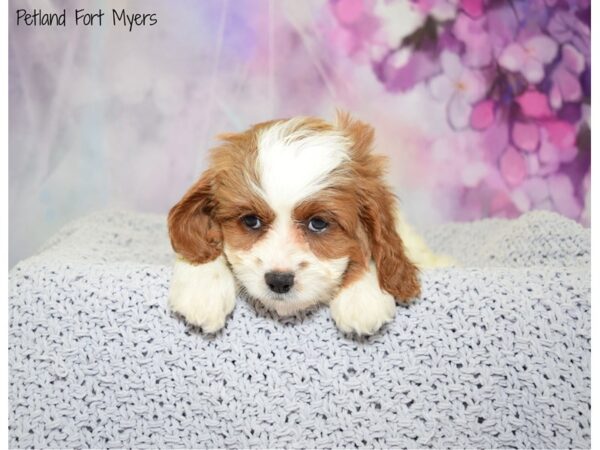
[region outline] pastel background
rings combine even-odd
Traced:
[[[29,255],[64,223],[95,210],[111,206],[164,214],[205,167],[205,156],[217,132],[241,130],[256,121],[301,114],[331,117],[338,106],[375,125],[378,150],[391,156],[390,179],[401,199],[406,214],[417,226],[490,217],[513,217],[532,209],[550,209],[589,225],[590,157],[590,1],[538,0],[489,1],[483,0],[312,0],[42,1],[10,0],[9,5],[9,147],[10,265]],[[40,8],[47,12],[85,8],[92,12],[102,8],[106,13],[104,27],[16,27],[17,8]],[[133,12],[156,12],[159,24],[132,30],[113,26],[109,14],[112,7]]]

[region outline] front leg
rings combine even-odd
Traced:
[[[216,332],[224,326],[226,317],[234,309],[236,296],[236,286],[234,278],[227,264],[223,255],[205,264],[194,265],[180,258],[175,263],[171,283],[169,305],[172,310],[182,315],[188,323],[201,327],[204,332],[210,333]]]
[[[361,335],[369,335],[378,331],[383,324],[393,320],[395,313],[395,301],[392,296],[380,288],[375,265],[371,263],[368,269],[356,280],[341,289],[330,304],[331,314],[339,329],[347,333],[354,332]]]

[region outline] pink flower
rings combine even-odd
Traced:
[[[523,114],[531,118],[547,118],[553,115],[549,107],[548,99],[546,95],[534,89],[526,91],[518,97],[517,96],[516,101],[520,106]]]
[[[520,149],[524,151],[531,152],[538,150],[539,140],[539,129],[536,123],[516,122],[512,125],[511,135],[513,143]]]
[[[500,159],[500,170],[504,178],[509,186],[518,186],[524,180],[527,175],[527,168],[525,159],[522,154],[510,145]]]
[[[473,67],[482,67],[490,64],[493,56],[490,35],[486,28],[487,18],[483,17],[478,19],[474,19],[465,14],[460,13],[454,23],[453,32],[456,38],[464,43],[465,47],[465,52],[463,60],[466,65]]]
[[[353,55],[357,53],[361,50],[359,41],[356,35],[349,30],[343,27],[336,27],[328,31],[328,40],[331,44],[337,48],[341,49],[343,53],[349,55]]]
[[[336,26],[326,28],[327,37],[326,38],[332,45],[332,47],[341,49],[344,54],[351,56],[354,61],[361,63],[367,61],[370,48],[378,44],[378,35],[380,27],[379,21],[371,12],[364,0],[332,0],[330,4],[333,15],[337,21]]]
[[[582,88],[579,77],[585,68],[585,60],[583,56],[576,48],[569,44],[563,46],[560,64],[556,68],[552,74],[552,88],[550,92],[550,101],[553,108],[560,109],[564,101],[569,102],[574,102],[580,100],[582,95]]]
[[[364,6],[362,0],[337,0],[333,5],[333,10],[335,15],[339,21],[343,24],[348,25],[352,24],[356,22],[360,19],[364,12]]]
[[[539,128],[540,141],[539,150],[535,155],[535,164],[532,165],[530,173],[534,174],[545,175],[555,173],[559,168],[561,163],[566,163],[572,161],[577,155],[577,148],[575,144],[575,129],[570,123],[553,120],[542,124]]]
[[[576,153],[576,131],[574,126],[568,122],[562,120],[552,119],[539,122],[517,122],[513,123],[511,132],[512,142],[520,149],[527,152],[534,152],[540,150],[540,160],[568,162],[572,160]],[[557,155],[550,158],[549,155]]]
[[[485,149],[486,156],[490,162],[496,163],[504,152],[510,143],[510,134],[508,124],[500,118],[494,118],[493,122],[486,128],[477,133],[479,140],[474,147],[477,149]]]
[[[470,16],[475,18],[480,17],[483,13],[484,7],[483,0],[461,0],[460,5],[461,9]]]
[[[576,141],[576,131],[574,126],[568,122],[559,120],[546,121],[543,126],[547,130],[550,141],[559,148],[564,150],[575,145]]]
[[[484,100],[475,105],[472,110],[470,120],[470,124],[473,129],[478,130],[482,130],[486,129],[494,122],[495,116],[495,103],[491,100]]]
[[[447,103],[447,111],[450,125],[456,129],[461,129],[468,126],[472,108],[472,105],[482,98],[485,94],[485,81],[482,75],[478,72],[466,68],[462,65],[458,56],[454,53],[445,51],[441,55],[440,60],[443,72],[442,74],[432,79],[429,84],[431,94],[436,99]]]
[[[556,42],[547,36],[543,35],[538,35],[521,42],[515,42],[508,45],[501,54],[499,60],[499,64],[504,68],[513,72],[519,72],[531,83],[539,83],[544,77],[544,65],[552,61],[556,55],[558,48]]]
[[[513,204],[513,201],[505,191],[501,190],[495,193],[490,202],[490,211],[493,216],[505,217],[509,218],[516,217],[518,213]]]

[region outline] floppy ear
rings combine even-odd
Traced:
[[[396,222],[396,198],[383,179],[387,159],[371,153],[374,137],[374,131],[372,127],[362,122],[355,120],[347,113],[338,110],[336,121],[336,125],[350,137],[353,143],[351,148],[352,158],[355,163],[354,172],[359,180],[356,184],[358,189],[359,207],[361,221],[367,233],[372,257],[377,269],[379,286],[400,301],[405,301],[420,295],[420,286],[418,278],[418,268],[407,258],[402,240],[397,231]]]
[[[361,207],[361,219],[368,233],[372,258],[376,266],[380,287],[400,301],[407,301],[420,295],[420,286],[417,267],[412,263],[406,255],[403,242],[396,229],[395,212],[396,198],[381,180],[377,180],[366,190]]]
[[[214,220],[213,215],[216,204],[212,191],[213,173],[209,170],[190,188],[179,202],[170,210],[168,218],[168,226],[171,243],[174,250],[190,263],[200,264],[215,260],[222,252],[222,234],[220,225]]]

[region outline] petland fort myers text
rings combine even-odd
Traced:
[[[34,10],[20,9],[16,9],[16,26],[32,26],[65,27],[68,23],[72,23],[77,26],[87,26],[85,27],[110,25],[124,27],[131,31],[138,27],[155,26],[158,22],[157,13],[136,13],[130,12],[124,9],[113,9],[107,14],[101,9],[92,11],[83,8],[71,10],[68,14],[66,8],[59,12],[46,12],[41,9],[32,9]]]

